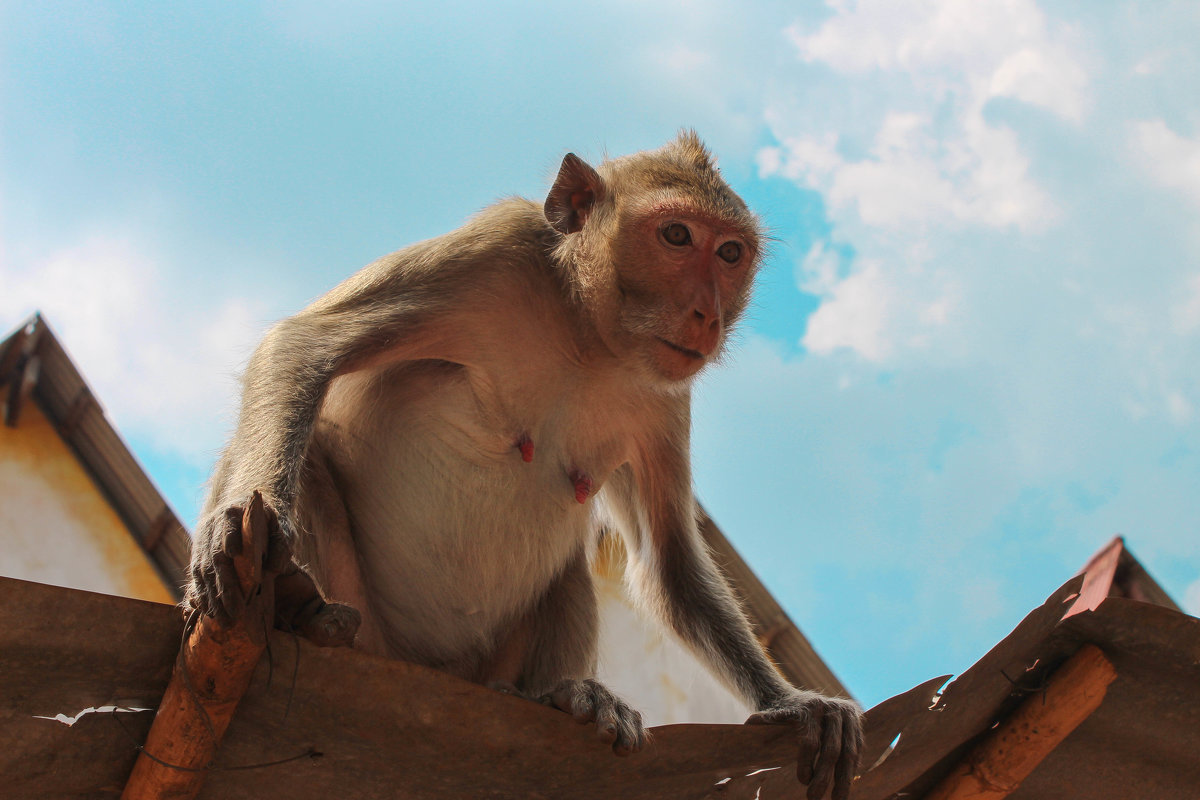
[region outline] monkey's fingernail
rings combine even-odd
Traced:
[[[515,445],[519,449],[523,462],[530,463],[533,461],[534,451],[534,444],[528,435],[522,435]]]
[[[571,479],[574,485],[575,497],[576,501],[581,504],[585,503],[592,492],[593,484],[591,478],[586,474],[576,471],[571,474]]]

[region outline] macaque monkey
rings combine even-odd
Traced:
[[[645,736],[640,716],[595,680],[598,611],[589,565],[602,527],[624,537],[631,589],[758,711],[747,722],[793,725],[800,745],[798,776],[811,797],[847,798],[862,742],[860,710],[850,701],[793,688],[772,665],[698,534],[690,470],[690,386],[698,372],[719,356],[730,329],[746,306],[764,243],[758,220],[726,184],[696,134],[687,131],[659,150],[608,160],[595,169],[573,154],[566,155],[544,205],[512,198],[485,209],[456,231],[384,256],[270,331],[248,363],[238,428],[216,469],[196,536],[187,603],[221,619],[236,615],[243,601],[221,553],[239,509],[257,488],[278,517],[278,535],[324,596],[361,612],[356,648],[414,662],[546,702],[598,727],[598,737],[622,754],[638,751]]]

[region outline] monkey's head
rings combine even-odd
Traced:
[[[745,308],[761,255],[763,234],[758,220],[722,179],[711,156],[694,132],[686,131],[663,148],[603,162],[596,170],[571,153],[565,158],[544,206],[547,221],[563,236],[555,255],[604,344],[620,357],[632,357],[654,375],[671,383],[687,380],[720,355],[728,331]]]

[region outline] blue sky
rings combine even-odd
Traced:
[[[594,159],[660,145],[683,126],[694,126],[714,149],[729,180],[766,219],[778,240],[732,357],[697,387],[694,442],[698,496],[846,684],[869,706],[933,675],[964,670],[1117,532],[1179,603],[1200,613],[1200,55],[1200,9],[1193,3],[849,0],[824,3],[368,3],[17,3],[0,1],[0,326],[9,327],[42,308],[148,470],[189,524],[234,412],[235,376],[261,331],[381,253],[448,230],[493,199],[514,193],[540,198],[566,150]]]

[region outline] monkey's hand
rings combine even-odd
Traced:
[[[788,724],[793,726],[799,739],[799,754],[797,766],[797,776],[800,782],[808,786],[807,800],[818,800],[826,795],[832,785],[832,800],[847,800],[863,744],[862,712],[854,701],[824,696],[814,692],[797,690],[794,694],[748,718],[745,724]]]
[[[247,599],[243,595],[232,558],[242,552],[242,520],[245,509],[249,504],[248,500],[243,504],[235,505],[210,515],[199,523],[194,540],[189,583],[185,592],[184,605],[199,610],[227,625],[240,618],[245,610]],[[269,504],[264,506],[268,531],[267,554],[263,569],[263,580],[272,580],[291,561],[290,548],[281,532],[278,516]]]
[[[352,646],[361,623],[361,614],[352,606],[324,601],[311,577],[292,560],[288,537],[283,533],[279,516],[270,505],[264,505],[267,522],[267,552],[262,574],[264,583],[274,581],[274,618],[276,627],[297,633],[321,647]],[[248,600],[243,595],[233,563],[233,557],[241,552],[244,505],[236,505],[202,522],[195,539],[190,581],[184,603],[228,625],[242,616]]]
[[[541,702],[570,714],[580,724],[595,722],[598,738],[606,744],[610,744],[617,755],[627,755],[641,751],[647,737],[640,712],[632,709],[600,683],[592,679],[579,680],[568,679],[562,681],[548,694],[540,698]]]

